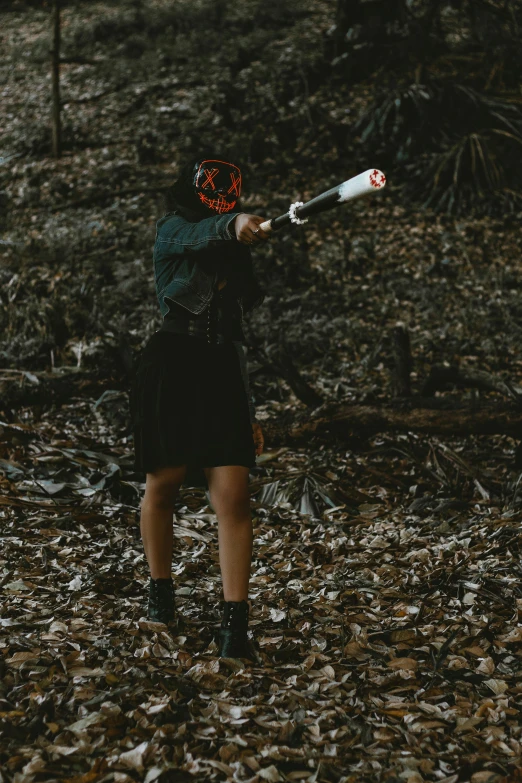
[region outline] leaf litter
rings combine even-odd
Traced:
[[[60,162],[48,158],[48,84],[36,55],[47,48],[47,13],[6,18],[6,139],[23,153],[2,153],[2,180],[8,235],[2,242],[3,356],[17,370],[1,369],[2,395],[15,385],[40,392],[50,360],[54,374],[98,372],[105,391],[92,397],[82,384],[79,396],[45,414],[20,406],[17,422],[0,422],[0,518],[2,522],[0,648],[0,783],[219,780],[251,781],[427,781],[484,783],[520,781],[522,606],[520,549],[521,481],[511,468],[514,447],[509,438],[444,439],[407,435],[375,437],[353,449],[339,443],[267,450],[250,477],[255,537],[251,585],[252,627],[263,666],[215,657],[221,592],[216,518],[203,492],[183,491],[176,508],[173,576],[181,622],[173,629],[146,620],[147,567],[139,534],[139,505],[145,487],[132,471],[129,441],[121,434],[126,392],[107,386],[112,380],[122,312],[135,350],[152,334],[158,314],[150,268],[150,235],[159,207],[150,182],[164,189],[176,171],[171,148],[195,133],[206,143],[226,127],[222,109],[204,113],[223,68],[207,65],[199,34],[182,78],[164,70],[176,46],[155,40],[143,59],[115,58],[89,66],[68,64],[62,72],[67,117],[79,123],[66,129],[69,155]],[[379,203],[355,205],[344,217],[321,216],[301,235],[273,237],[256,269],[271,294],[249,324],[251,337],[262,334],[266,355],[282,330],[300,358],[300,371],[322,396],[347,401],[375,401],[389,395],[389,330],[399,321],[411,328],[416,388],[437,360],[511,375],[519,366],[520,237],[516,215],[495,220],[466,217],[456,220],[400,207],[391,188]],[[327,113],[366,103],[372,88],[321,82],[311,97],[315,126],[302,122],[301,73],[296,77],[295,54],[320,55],[333,4],[316,3],[316,18],[300,18],[293,7],[281,8],[297,24],[270,29],[267,47],[257,5],[242,45],[256,57],[233,77],[242,99],[240,149],[251,150],[254,136],[269,143],[267,160],[252,163],[259,184],[248,203],[259,214],[276,214],[296,198],[311,198],[338,169],[338,131],[345,127],[347,173],[352,165],[352,139],[345,117],[332,125]],[[94,43],[111,56],[115,32],[127,46],[128,29],[116,13],[97,6],[65,9],[64,43],[75,53],[91,54]],[[254,382],[260,415],[292,414],[304,406],[281,381],[261,374]],[[265,137],[273,106],[298,129],[300,151],[311,177],[304,187],[293,130],[289,147]],[[142,159],[135,132],[156,113],[166,118],[156,125],[156,162]],[[231,37],[243,11],[232,7]],[[295,90],[295,100],[273,89],[276,84]],[[180,40],[178,73],[186,53]],[[103,109],[92,107],[103,94]]]
[[[251,475],[254,546],[251,586],[251,630],[263,664],[217,658],[215,633],[220,621],[221,581],[217,548],[217,521],[204,489],[182,488],[175,510],[173,576],[180,621],[174,628],[146,620],[148,571],[139,534],[139,505],[144,486],[132,471],[131,454],[93,403],[86,399],[43,416],[31,440],[2,442],[2,550],[1,685],[2,779],[19,783],[43,780],[106,781],[208,779],[241,781],[512,780],[520,761],[522,622],[520,509],[499,499],[495,480],[477,466],[467,470],[458,444],[425,443],[425,461],[435,466],[428,479],[419,458],[422,443],[411,435],[393,452],[397,439],[374,438],[365,451],[352,452],[336,445],[267,451]],[[462,507],[441,504],[460,469]],[[83,406],[85,435],[75,427],[71,409]],[[411,511],[419,486],[433,502]],[[489,497],[477,488],[477,476]]]

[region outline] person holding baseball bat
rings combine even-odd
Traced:
[[[150,571],[148,618],[167,624],[176,619],[172,567],[174,503],[181,486],[207,486],[218,521],[219,554],[224,598],[219,640],[219,657],[243,657],[256,662],[258,656],[247,634],[249,611],[248,592],[251,564],[253,535],[248,484],[250,468],[256,465],[256,456],[262,453],[264,442],[249,389],[242,324],[244,315],[262,303],[265,295],[253,275],[250,247],[266,240],[270,234],[260,227],[265,218],[242,212],[239,205],[242,182],[241,167],[213,154],[188,162],[165,197],[165,214],[157,221],[153,257],[156,292],[164,324],[149,338],[143,350],[131,386],[130,401],[134,438],[134,468],[146,474],[145,492],[141,506],[141,534]]]
[[[155,283],[163,324],[146,343],[131,386],[130,401],[134,435],[135,469],[146,473],[146,487],[141,509],[141,533],[150,570],[148,618],[168,624],[176,617],[172,576],[172,519],[175,499],[181,486],[208,486],[211,502],[218,519],[219,554],[224,593],[223,614],[219,635],[219,657],[242,657],[259,663],[259,657],[247,636],[249,611],[248,592],[252,552],[252,527],[248,486],[249,471],[265,444],[249,390],[242,325],[244,315],[262,303],[265,295],[253,275],[250,247],[266,240],[271,233],[291,224],[302,225],[311,216],[385,187],[386,177],[377,169],[370,169],[304,203],[295,201],[286,213],[270,220],[242,212],[239,204],[242,182],[240,167],[212,154],[188,163],[166,195],[165,213],[157,223],[153,254]]]

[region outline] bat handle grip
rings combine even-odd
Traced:
[[[260,224],[259,227],[262,230],[268,233],[272,232],[272,220],[267,220]]]

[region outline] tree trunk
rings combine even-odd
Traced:
[[[281,333],[278,346],[271,355],[269,361],[265,360],[265,366],[275,374],[283,378],[288,384],[297,397],[308,406],[314,408],[318,407],[324,401],[319,393],[302,377],[294,363],[283,334]]]
[[[343,51],[347,51],[348,47],[346,36],[350,28],[360,25],[362,37],[365,41],[376,41],[386,39],[386,26],[391,23],[404,20],[407,6],[403,0],[337,0],[335,21],[336,25],[334,36],[334,55],[339,56]]]
[[[394,362],[394,370],[392,374],[392,388],[394,397],[409,397],[411,394],[411,386],[410,375],[412,368],[412,360],[409,333],[403,326],[398,326],[393,330],[392,337],[392,350]]]
[[[60,0],[53,0],[52,10],[53,24],[53,48],[51,52],[52,58],[52,153],[55,158],[61,157],[61,115],[60,92],[60,70]]]

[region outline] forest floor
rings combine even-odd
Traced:
[[[323,53],[333,11],[330,2],[260,4],[246,0],[226,12],[231,46],[218,45],[209,25],[223,23],[205,2],[167,4],[157,0],[137,28],[137,5],[91,3],[63,9],[63,55],[96,61],[61,66],[65,151],[60,161],[49,158],[49,13],[35,8],[3,15],[1,72],[4,122],[0,152],[0,252],[0,518],[2,523],[0,649],[0,783],[225,780],[243,781],[505,783],[522,780],[522,565],[522,481],[515,463],[516,440],[506,436],[452,438],[402,433],[349,441],[312,437],[306,445],[267,446],[250,477],[255,543],[251,587],[251,626],[264,666],[219,659],[213,634],[219,623],[221,590],[215,516],[204,491],[182,487],[175,514],[174,582],[181,621],[176,631],[146,621],[147,568],[138,525],[145,477],[134,472],[128,409],[129,368],[161,320],[154,287],[151,252],[164,189],[199,136],[207,144],[237,122],[233,143],[247,164],[246,210],[271,216],[357,172],[351,150],[333,144],[367,100],[368,84],[351,93],[310,78],[305,65]],[[390,399],[391,330],[401,323],[411,334],[414,395],[436,362],[481,369],[513,383],[519,381],[522,322],[519,218],[448,217],[405,206],[392,182],[383,195],[277,236],[255,253],[255,271],[268,296],[245,324],[257,414],[262,423],[306,414],[307,406],[263,364],[284,337],[298,370],[326,401],[376,403]],[[442,396],[476,405],[502,399],[498,393],[449,390]],[[223,100],[231,80],[237,90],[238,113],[228,117]],[[295,71],[284,103],[274,87]],[[302,123],[302,134],[291,149],[285,135]],[[57,398],[44,396],[58,378],[64,381]]]

